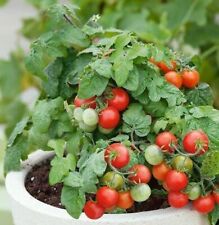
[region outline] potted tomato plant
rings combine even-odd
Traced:
[[[56,5],[47,11],[47,19],[53,23],[54,30],[43,35],[31,45],[30,53],[26,60],[27,68],[42,80],[42,93],[31,114],[18,123],[9,139],[5,160],[6,186],[12,201],[13,214],[16,225],[89,224],[130,224],[171,225],[180,224],[202,225],[209,224],[208,217],[211,224],[216,224],[218,217],[218,208],[219,140],[219,112],[213,108],[213,96],[209,85],[200,82],[198,71],[193,61],[177,54],[166,48],[143,43],[131,32],[114,29],[105,30],[97,24],[97,16],[92,17],[82,28],[75,15],[74,6]]]

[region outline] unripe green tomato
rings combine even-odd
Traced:
[[[200,197],[201,193],[201,188],[199,184],[194,182],[193,182],[189,184],[186,189],[186,193],[188,194],[189,199],[193,201],[194,200],[198,199]]]
[[[151,145],[147,147],[145,151],[145,158],[148,163],[152,165],[158,165],[162,162],[164,157],[163,158],[163,153],[160,148],[156,145]]]
[[[83,122],[79,122],[79,127],[86,132],[92,132],[96,129],[96,125],[92,126],[89,126],[82,121]]]
[[[191,172],[193,169],[193,161],[188,157],[180,155],[177,156],[172,159],[172,164],[173,168],[177,170],[177,171],[184,172]]]
[[[115,129],[106,129],[102,127],[101,127],[99,124],[98,129],[102,134],[109,134]]]
[[[151,189],[148,184],[138,184],[131,188],[130,194],[131,192],[131,197],[132,197],[134,201],[139,202],[143,202],[147,200],[151,195]]]
[[[97,112],[93,109],[91,108],[87,108],[89,109],[85,109],[82,115],[83,121],[86,125],[91,126],[97,125],[98,121],[98,116]]]
[[[84,111],[82,108],[78,107],[74,109],[74,118],[79,122],[81,122],[83,120],[82,115]]]
[[[122,176],[115,172],[114,172],[110,171],[112,172],[107,172],[102,179],[103,184],[108,186],[114,189],[118,190],[122,189],[122,188],[124,184],[124,180]]]

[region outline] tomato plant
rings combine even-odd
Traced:
[[[62,185],[61,203],[74,218],[79,218],[83,209],[89,218],[94,219],[99,218],[104,212],[111,213],[133,210],[142,202],[149,200],[153,202],[154,198],[164,198],[172,207],[181,208],[192,200],[197,210],[201,211],[199,205],[205,193],[214,193],[219,173],[218,159],[219,113],[213,106],[213,101],[210,87],[206,84],[199,82],[189,87],[186,81],[186,72],[191,73],[199,69],[196,65],[197,59],[186,58],[170,49],[153,44],[143,43],[135,33],[121,30],[106,30],[98,24],[97,17],[93,17],[90,21],[84,25],[78,26],[73,9],[68,6],[55,5],[49,12],[45,12],[46,19],[51,20],[52,28],[50,32],[39,37],[31,47],[31,51],[26,60],[28,69],[42,81],[42,93],[30,115],[18,124],[9,140],[7,152],[5,159],[5,172],[19,169],[21,161],[28,157],[28,153],[38,149],[54,151],[48,182],[52,185],[59,183]],[[217,208],[209,204],[208,199],[206,212],[214,211],[208,217],[215,216]],[[177,73],[176,79],[182,78],[183,86],[174,78]],[[153,59],[160,69],[151,63]],[[52,20],[56,14],[56,23]],[[167,192],[168,196],[162,194]]]

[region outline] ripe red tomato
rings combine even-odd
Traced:
[[[112,91],[112,96],[113,94],[112,98],[107,99],[108,105],[111,106],[115,107],[118,111],[123,111],[127,108],[129,104],[129,99],[130,101],[128,93],[123,89],[121,88],[113,88]]]
[[[194,201],[193,202],[193,206],[197,211],[201,213],[206,214],[210,213],[214,209],[215,205],[214,197],[211,195],[206,195],[208,196],[203,196]]]
[[[119,192],[119,199],[117,203],[117,207],[118,207],[122,209],[128,209],[132,207],[134,203],[134,201],[131,196],[130,191],[125,191],[123,192]]]
[[[80,99],[77,95],[74,100],[74,105],[77,107],[87,107],[95,109],[96,107],[96,100],[95,102],[96,97],[92,97],[87,99]]]
[[[182,74],[183,86],[184,86],[190,89],[194,88],[198,85],[200,80],[200,76],[198,72],[199,71],[194,70],[190,71],[188,70],[186,70],[182,72]]]
[[[187,185],[188,183],[188,178],[185,173],[176,171],[177,170],[171,170],[167,173],[165,181],[166,183],[167,188],[171,191],[176,192],[183,190]]]
[[[174,151],[174,147],[171,147],[171,145],[177,145],[178,141],[176,137],[170,132],[163,132],[159,134],[156,138],[156,145],[157,145],[164,151],[168,151],[166,152],[173,153]]]
[[[213,194],[214,199],[217,204],[219,204],[219,192],[218,191],[214,191]]]
[[[168,197],[168,202],[171,207],[177,208],[181,208],[187,205],[189,201],[188,196],[189,195],[179,192],[169,192]]]
[[[96,195],[96,199],[99,204],[100,205],[104,208],[106,209],[111,208],[112,208],[117,205],[118,199],[119,199],[119,195],[117,191],[106,186],[103,186],[105,187],[101,187],[97,192]]]
[[[171,170],[169,166],[165,163],[164,162],[158,165],[153,166],[152,171],[153,176],[158,180],[160,181],[164,181],[168,172]]]
[[[183,140],[183,145],[184,149],[186,152],[194,154],[195,153],[198,151],[200,151],[200,155],[205,153],[208,149],[209,145],[209,141],[208,137],[204,132],[200,131],[192,131],[188,133],[187,133]],[[200,150],[201,148],[201,152]]]
[[[165,73],[169,73],[167,72],[174,71],[175,70],[177,65],[175,61],[171,61],[171,67],[169,67],[163,62],[159,62],[155,64]]]
[[[175,71],[171,71],[167,73],[166,72],[165,77],[166,81],[171,84],[175,86],[180,89],[182,86],[183,81],[182,80],[182,76],[176,72]]]
[[[88,218],[93,219],[97,219],[103,216],[104,212],[104,208],[97,203],[93,201],[90,201],[86,202],[86,203],[84,207],[84,212]]]
[[[130,156],[129,151],[123,144],[119,143],[114,143],[110,145],[106,148],[106,149],[104,154],[106,162],[109,164],[111,161],[111,165],[115,167],[116,168],[120,169],[124,167],[128,164],[130,160]]]
[[[169,73],[167,72],[173,71],[175,70],[177,65],[176,62],[177,61],[172,60],[171,63],[171,67],[169,67],[163,62],[157,62],[153,59],[155,58],[150,58],[149,61],[161,69],[164,73]]]
[[[99,117],[99,125],[104,128],[107,129],[111,129],[116,128],[120,121],[120,116],[119,111],[115,108],[111,106],[110,106],[106,108],[100,112]]]
[[[130,170],[130,172],[133,172],[133,174],[129,175],[129,180],[135,183],[146,183],[146,184],[150,181],[151,177],[151,173],[149,169],[145,166],[140,164],[137,164],[133,166]]]

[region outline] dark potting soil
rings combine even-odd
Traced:
[[[34,166],[30,171],[26,177],[25,186],[28,192],[35,198],[40,201],[53,206],[60,208],[64,208],[61,203],[61,196],[62,184],[58,184],[51,186],[49,184],[49,172],[51,167],[50,164],[50,160],[47,160],[38,165]],[[163,208],[167,208],[168,206],[166,199],[166,198],[159,196],[154,196],[152,195],[150,199],[142,203],[135,203],[133,207],[128,210],[127,209],[128,213],[133,213],[154,210]],[[155,180],[151,180],[150,186],[154,188],[158,188],[158,186]],[[87,199],[94,199],[95,195],[86,195]]]

